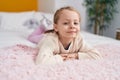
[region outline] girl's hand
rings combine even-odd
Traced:
[[[64,53],[60,54],[64,61],[65,61],[68,55],[68,53]]]
[[[71,53],[67,55],[67,56],[68,61],[70,59],[78,59],[78,54],[76,53]]]
[[[78,54],[76,53],[63,53],[59,55],[63,56],[62,57],[64,61],[67,60],[74,59],[78,59]]]

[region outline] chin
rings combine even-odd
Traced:
[[[71,38],[75,38],[77,36],[75,35],[71,35],[67,37]]]

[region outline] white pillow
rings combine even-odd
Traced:
[[[36,12],[34,16],[34,17],[39,23],[40,24],[44,25],[47,29],[52,29],[53,27],[53,14],[49,13],[40,12]]]
[[[53,29],[53,14],[46,13],[40,12],[35,12],[34,17],[35,18],[27,19],[29,20],[25,21],[24,26],[27,27],[28,30],[26,30],[30,32],[28,32],[29,34],[35,30],[37,30],[35,29],[42,26],[40,25],[44,25],[45,26],[47,30],[52,29]]]
[[[26,29],[28,28],[23,25],[25,21],[30,19],[34,17],[35,12],[33,11],[30,11],[26,12],[1,12],[0,14],[2,17],[2,19],[0,28],[4,30],[15,31],[23,31],[28,30]]]

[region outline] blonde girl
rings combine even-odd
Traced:
[[[80,34],[80,26],[81,18],[79,12],[72,7],[68,6],[67,7],[63,7],[57,10],[54,15],[54,25],[53,30],[49,30],[45,32],[43,39],[38,43],[39,51],[39,52],[36,58],[36,64],[41,64],[39,63],[46,64],[53,64],[63,62],[67,60],[82,59],[100,59],[101,57],[100,53],[95,49],[87,45],[86,44]]]

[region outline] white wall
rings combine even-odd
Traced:
[[[46,12],[49,13],[53,13],[55,9],[55,0],[38,0],[38,11]]]

